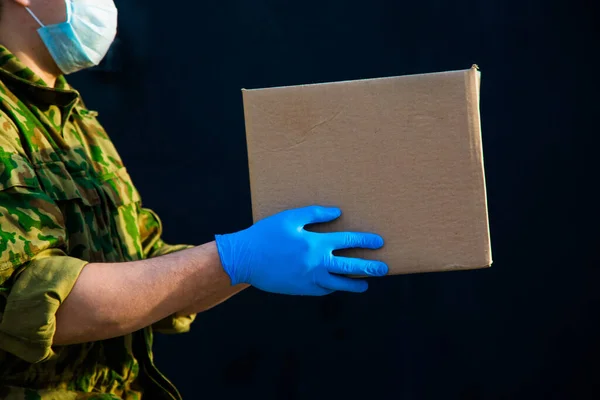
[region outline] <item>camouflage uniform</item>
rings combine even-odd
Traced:
[[[176,333],[188,331],[195,316],[171,317],[143,330],[115,339],[60,347],[51,345],[55,328],[55,313],[74,285],[83,267],[89,262],[116,262],[140,260],[181,250],[190,246],[165,244],[161,238],[162,229],[160,220],[152,210],[142,207],[140,197],[108,135],[96,119],[97,113],[86,108],[77,92],[60,76],[54,89],[49,87],[5,48],[0,45],[0,399],[20,399],[129,399],[150,399],[179,399],[180,395],[175,388],[154,366],[151,347],[153,331]]]

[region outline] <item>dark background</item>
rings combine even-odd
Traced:
[[[300,298],[271,295],[252,289],[199,316],[191,334],[156,338],[156,358],[163,371],[177,384],[186,399],[214,398],[301,399],[600,399],[600,282],[595,187],[598,100],[595,91],[598,13],[591,2],[492,0],[481,1],[319,0],[252,0],[179,2],[120,0],[120,38],[100,68],[76,74],[69,79],[83,94],[88,106],[97,109],[143,197],[145,206],[155,209],[163,219],[167,242],[200,244],[212,239],[212,234],[239,230],[251,224],[251,214],[241,89],[465,69],[477,62],[482,72],[481,107],[494,265],[485,270],[391,277],[372,281],[365,295],[337,294],[323,298]]]

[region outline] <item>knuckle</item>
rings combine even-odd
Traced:
[[[348,263],[344,261],[338,261],[336,264],[336,268],[339,272],[343,274],[347,273],[350,268],[349,267]]]
[[[373,267],[372,263],[368,262],[362,262],[360,268],[361,272],[365,273],[370,275],[373,271]]]
[[[354,273],[357,269],[360,269],[360,267],[356,261],[351,259],[342,263],[342,266],[341,271],[342,269],[345,274],[350,274]]]
[[[360,247],[363,248],[368,246],[369,242],[369,236],[364,234],[357,234],[356,241],[356,247]]]
[[[320,265],[321,266],[325,268],[330,268],[333,264],[333,262],[331,254],[322,254],[321,258]]]
[[[361,274],[370,275],[374,272],[373,271],[371,264],[367,262],[362,262],[358,268],[356,268],[357,271],[355,272],[360,272]]]
[[[377,241],[376,236],[372,234],[364,234],[363,236],[362,247],[368,248],[373,247],[374,247]]]
[[[345,247],[354,247],[357,243],[360,240],[353,234],[349,233],[345,235],[344,239],[344,243],[343,243]]]
[[[320,251],[317,246],[308,243],[305,245],[309,248],[304,252],[305,258],[305,263],[308,268],[313,269],[321,269],[325,267],[328,267],[329,263],[329,256]]]

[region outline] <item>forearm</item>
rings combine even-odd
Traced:
[[[222,303],[250,286],[246,284],[241,284],[234,286],[230,286],[222,290],[215,293],[211,296],[206,297],[202,299],[197,303],[186,309],[177,312],[177,316],[184,316],[192,314],[200,313],[208,310]]]
[[[63,345],[101,340],[124,335],[150,325],[172,314],[185,310],[192,309],[232,289],[230,279],[221,266],[215,243],[211,243],[159,257],[141,261],[118,263],[91,263],[84,268],[71,292],[59,309],[56,316],[56,332],[54,338],[54,345]]]

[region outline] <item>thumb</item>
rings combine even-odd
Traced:
[[[329,222],[338,218],[341,214],[341,210],[336,207],[327,207],[316,205],[305,207],[292,210],[291,209],[293,221],[303,226],[308,224]]]

